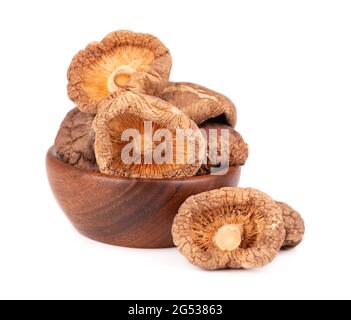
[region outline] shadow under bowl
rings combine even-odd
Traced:
[[[85,236],[97,241],[113,245],[137,248],[165,248],[174,246],[171,233],[173,220],[180,206],[189,196],[203,192],[224,187],[234,187],[238,185],[240,174],[240,167],[230,167],[228,172],[224,175],[205,175],[179,179],[137,179],[109,176],[99,173],[81,170],[63,162],[57,155],[53,146],[47,153],[46,162],[48,179],[54,195],[60,206],[76,229]]]

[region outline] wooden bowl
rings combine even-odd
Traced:
[[[182,203],[190,196],[202,192],[226,186],[237,186],[240,176],[240,167],[231,167],[226,175],[210,175],[198,176],[182,179],[133,179],[109,176],[98,173],[77,169],[65,163],[57,157],[55,150],[51,147],[47,154],[46,162],[48,178],[53,192],[60,206],[77,230],[82,234],[97,241],[118,246],[141,248],[165,248],[174,246],[171,233],[171,228],[174,217]]]

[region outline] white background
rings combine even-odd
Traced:
[[[1,136],[0,263],[0,298],[83,298],[112,299],[163,298],[167,299],[326,298],[351,298],[350,257],[351,224],[350,195],[351,25],[351,7],[348,1],[137,1],[32,1],[0,1],[0,70]],[[207,272],[189,264],[175,249],[155,250],[126,249],[100,244],[84,238],[74,230],[54,200],[47,182],[44,161],[46,151],[52,144],[60,122],[74,104],[66,96],[66,71],[73,55],[91,41],[100,39],[109,32],[119,28],[156,34],[170,49],[173,57],[172,80],[196,82],[230,96],[237,106],[239,116],[238,129],[250,145],[250,158],[242,172],[241,186],[257,187],[277,199],[286,201],[302,213],[306,222],[306,234],[303,244],[295,250],[281,253],[272,264],[260,270]]]

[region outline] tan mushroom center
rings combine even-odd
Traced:
[[[222,251],[229,250],[229,251],[237,249],[240,245],[242,240],[243,226],[238,224],[226,224],[217,230],[217,231],[213,239],[215,243]]]
[[[119,87],[125,87],[127,84],[131,76],[136,70],[134,67],[127,65],[118,68],[112,73],[108,80],[108,89],[110,92],[114,92]]]
[[[147,156],[151,156],[153,155],[153,151],[156,147],[156,144],[148,137],[143,134],[142,134],[139,139],[133,141],[134,147],[133,145],[134,150],[138,153],[140,152],[140,155]]]

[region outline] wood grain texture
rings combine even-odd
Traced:
[[[77,169],[61,161],[57,156],[55,151],[52,147],[47,154],[46,162],[48,178],[53,192],[60,206],[77,230],[82,234],[97,241],[118,246],[141,248],[165,248],[174,246],[171,233],[171,228],[174,217],[182,203],[190,196],[202,192],[227,186],[237,187],[240,176],[240,167],[231,167],[226,175],[220,176],[205,175],[181,179],[133,179],[108,176],[98,173]]]

